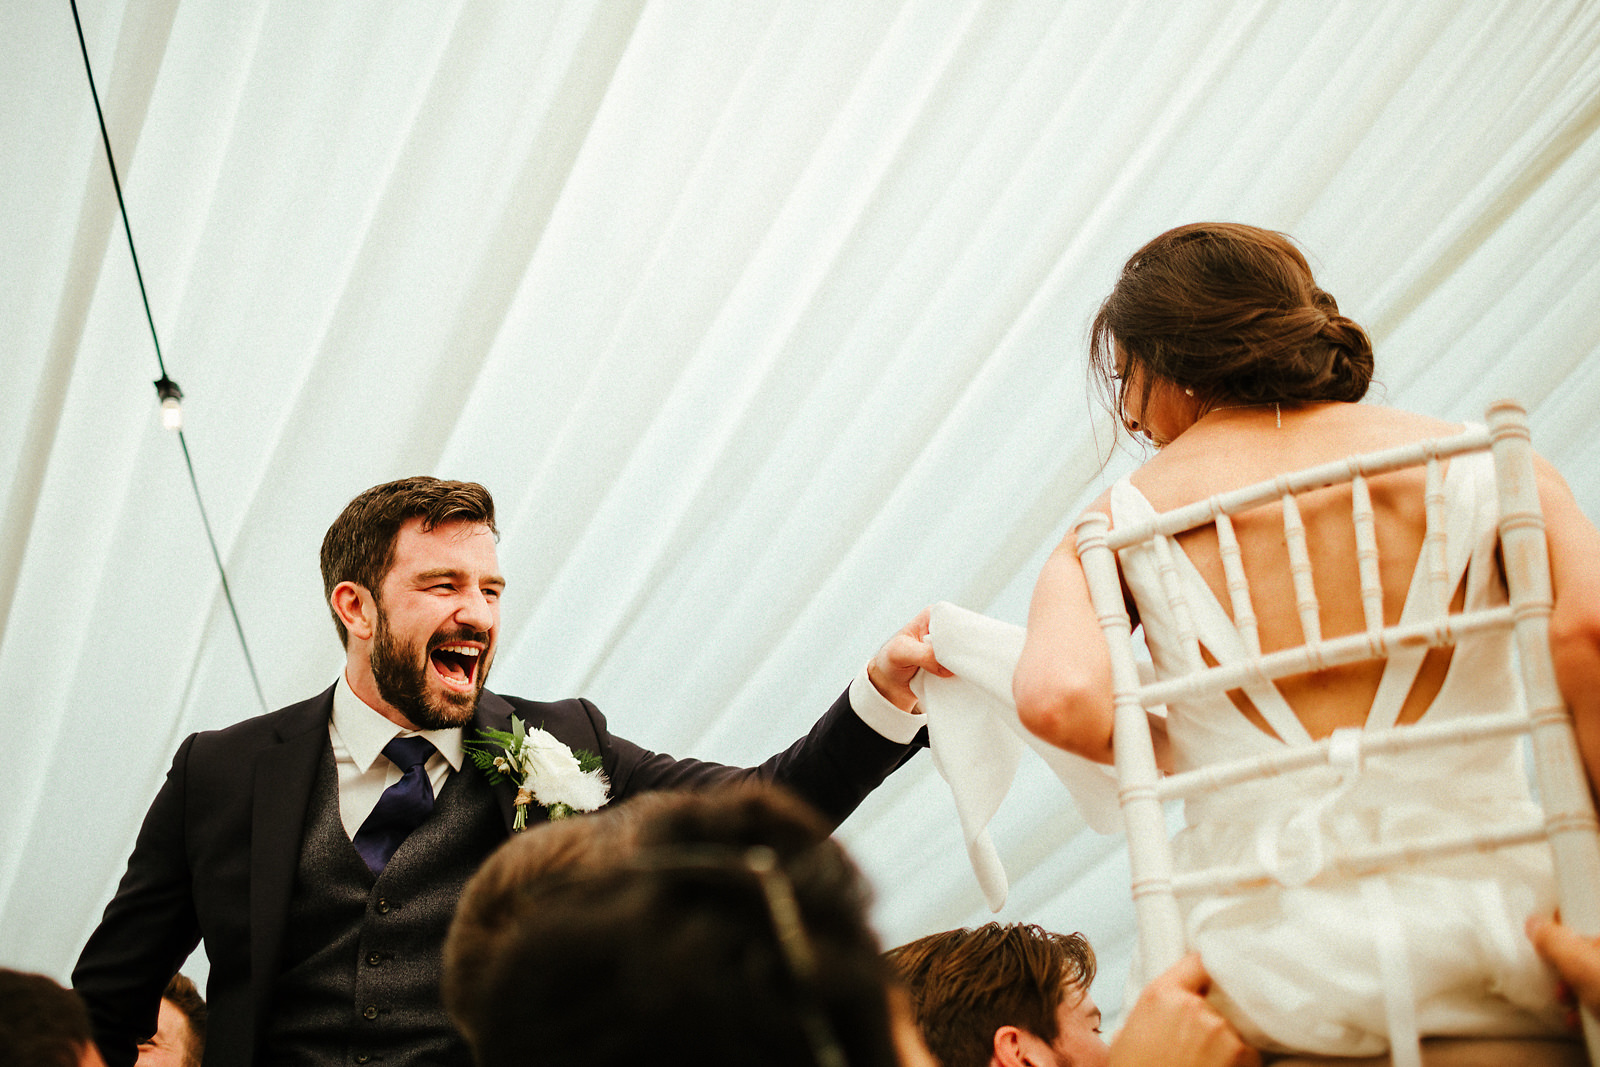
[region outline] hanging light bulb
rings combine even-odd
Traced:
[[[177,384],[164,374],[161,378],[154,382],[161,403],[163,426],[170,430],[182,430],[182,412],[181,401],[183,393]]]

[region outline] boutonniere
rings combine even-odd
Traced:
[[[573,750],[542,728],[528,729],[521,720],[513,716],[511,732],[480,728],[477,739],[463,742],[471,758],[493,784],[509,781],[517,786],[514,832],[525,829],[528,804],[536,802],[543,807],[551,821],[580,812],[594,811],[607,804],[609,784],[603,772],[601,757],[584,750]]]

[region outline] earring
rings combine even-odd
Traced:
[[[1192,397],[1195,395],[1193,387],[1184,387],[1184,394],[1187,396]]]

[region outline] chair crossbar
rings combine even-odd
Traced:
[[[1117,551],[1159,535],[1172,536],[1211,522],[1220,514],[1233,515],[1281,498],[1288,494],[1299,494],[1349,481],[1356,476],[1369,477],[1417,465],[1430,458],[1442,459],[1468,452],[1485,450],[1491,443],[1488,430],[1476,428],[1457,435],[1374,452],[1314,467],[1264,483],[1220,494],[1158,515],[1148,521],[1130,524],[1110,531],[1107,537],[1108,548]]]
[[[1308,745],[1291,746],[1267,755],[1208,765],[1162,778],[1156,788],[1158,798],[1164,801],[1202,795],[1250,780],[1273,777],[1330,764],[1331,739],[1325,738]],[[1365,756],[1406,752],[1527,733],[1532,726],[1529,717],[1518,710],[1434,723],[1424,721],[1383,730],[1362,731],[1359,737],[1360,751]]]
[[[1316,875],[1303,884],[1318,884],[1371,875],[1390,868],[1473,852],[1486,852],[1545,840],[1549,833],[1544,819],[1533,818],[1471,833],[1442,835],[1394,844],[1355,849],[1333,856]],[[1278,879],[1262,864],[1242,864],[1187,872],[1172,878],[1172,891],[1176,896],[1221,895],[1263,888],[1278,883]]]
[[[1393,626],[1376,633],[1361,632],[1328,639],[1314,646],[1300,646],[1271,653],[1254,660],[1211,667],[1193,675],[1160,681],[1138,688],[1137,699],[1147,708],[1184,700],[1192,700],[1243,687],[1247,683],[1264,682],[1312,670],[1372,659],[1386,658],[1406,648],[1454,645],[1465,637],[1496,629],[1509,629],[1513,623],[1513,610],[1506,605],[1477,611],[1457,613],[1445,619]]]

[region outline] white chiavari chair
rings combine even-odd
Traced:
[[[1326,858],[1317,879],[1352,878],[1435,858],[1547,840],[1552,848],[1562,920],[1587,936],[1600,935],[1600,835],[1568,712],[1557,688],[1547,635],[1553,596],[1525,411],[1513,402],[1500,402],[1488,408],[1487,428],[1322,465],[1156,515],[1150,521],[1112,530],[1107,516],[1092,512],[1076,526],[1078,551],[1112,659],[1115,707],[1114,748],[1120,798],[1128,839],[1143,975],[1156,976],[1187,950],[1179,898],[1203,897],[1269,885],[1280,877],[1266,864],[1236,863],[1219,868],[1176,871],[1162,803],[1202,795],[1260,778],[1331,764],[1348,735],[1164,776],[1157,767],[1146,710],[1336,665],[1385,658],[1405,648],[1453,646],[1465,636],[1493,629],[1513,631],[1527,708],[1359,732],[1364,754],[1415,752],[1526,732],[1530,737],[1543,820],[1386,844]],[[1174,537],[1207,524],[1215,525],[1233,622],[1253,658],[1224,665],[1207,664],[1192,628],[1180,634],[1189,671],[1141,685],[1116,553],[1148,541],[1159,562],[1175,551]],[[1453,455],[1491,451],[1499,505],[1499,538],[1510,604],[1479,610],[1450,611],[1441,522],[1442,467]],[[1425,466],[1425,555],[1437,616],[1421,624],[1386,625],[1368,480],[1385,472]],[[1297,495],[1349,482],[1365,628],[1357,633],[1324,638]],[[1304,644],[1262,655],[1250,591],[1230,516],[1279,501]],[[1181,630],[1187,612],[1169,566],[1162,566],[1164,585]],[[1600,1026],[1584,1012],[1584,1035],[1592,1062],[1600,1063]],[[1396,1062],[1409,1058],[1396,1046]]]

